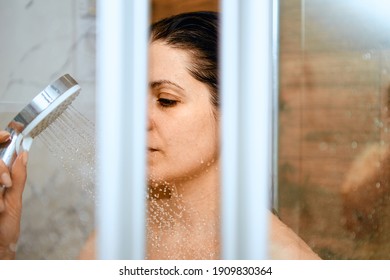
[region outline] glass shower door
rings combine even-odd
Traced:
[[[390,259],[388,233],[390,229],[389,171],[388,166],[390,162],[389,131],[390,57],[390,23],[385,14],[389,7],[388,1],[377,1],[281,0],[280,5],[280,62],[278,178],[278,209],[281,219],[290,226],[324,259]]]

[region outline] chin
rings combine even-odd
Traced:
[[[151,167],[147,175],[147,181],[149,185],[154,184],[160,184],[166,182],[166,180],[165,176],[161,176],[163,175],[159,172],[158,172],[152,168]]]

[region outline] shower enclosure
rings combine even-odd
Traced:
[[[288,225],[324,259],[390,259],[388,233],[390,229],[389,177],[388,170],[389,162],[390,26],[387,13],[390,7],[386,0],[342,0],[217,1],[195,0],[108,1],[82,0],[57,1],[37,0],[33,1],[1,1],[0,6],[0,33],[5,39],[0,48],[2,71],[0,82],[0,106],[3,126],[46,85],[62,74],[69,73],[80,83],[82,90],[75,105],[79,111],[93,121],[96,115],[98,152],[98,192],[107,198],[95,206],[95,198],[66,173],[58,159],[52,156],[42,141],[35,141],[30,152],[27,184],[25,189],[21,234],[17,255],[21,259],[74,259],[91,232],[97,227],[100,233],[98,250],[100,258],[144,258],[144,200],[143,193],[145,126],[146,109],[143,98],[138,98],[136,107],[132,106],[134,96],[121,95],[124,91],[135,92],[142,97],[146,95],[147,55],[147,28],[149,23],[171,14],[197,10],[219,10],[222,14],[222,101],[223,202],[221,206],[222,226],[222,257],[227,259],[242,258],[266,258],[267,229],[266,208],[273,208],[282,221]],[[236,199],[237,185],[245,195]],[[109,91],[109,100],[101,93]],[[133,156],[123,157],[121,151]],[[238,219],[227,219],[235,214]],[[124,217],[124,211],[133,215]]]

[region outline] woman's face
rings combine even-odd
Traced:
[[[215,114],[213,106],[210,101],[210,91],[208,87],[191,76],[188,70],[191,64],[189,53],[183,50],[170,47],[160,40],[150,44],[148,116],[148,168],[150,180],[163,181],[170,183],[183,181],[199,176],[218,162],[219,151],[218,114]]]

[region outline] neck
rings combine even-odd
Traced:
[[[148,257],[158,259],[211,259],[219,257],[219,178],[218,162],[217,162],[210,166],[199,176],[180,181],[155,185],[150,188],[150,193],[148,202]]]

